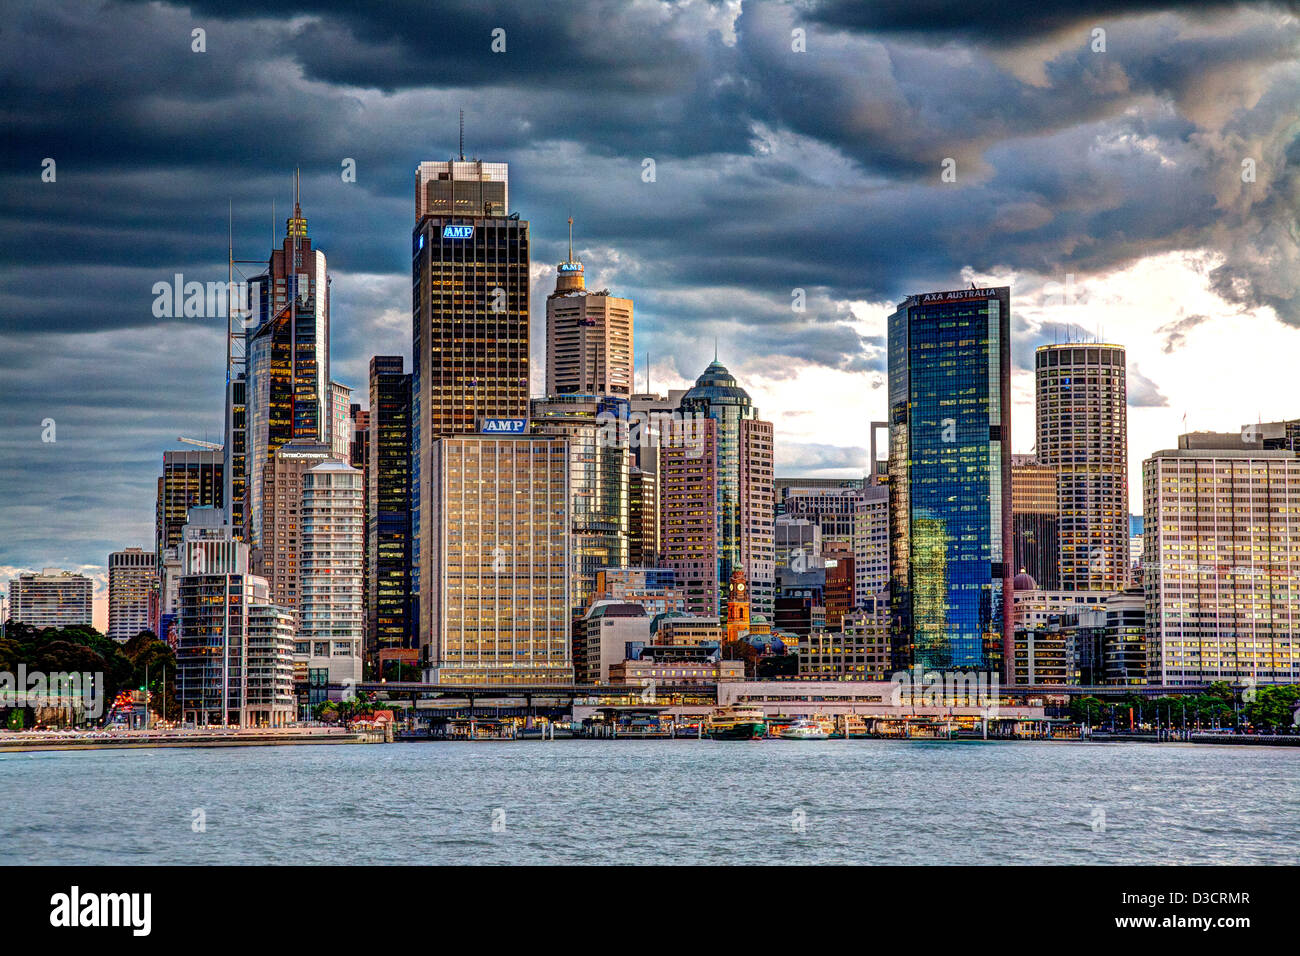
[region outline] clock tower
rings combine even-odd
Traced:
[[[750,596],[745,573],[742,567],[736,567],[731,574],[728,589],[727,618],[727,642],[733,642],[738,640],[750,631]]]

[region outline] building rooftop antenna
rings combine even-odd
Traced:
[[[568,262],[572,262],[573,260],[572,233],[573,219],[571,215],[567,219],[568,225]]]
[[[464,112],[462,108],[459,112],[459,155],[460,161],[464,161]]]

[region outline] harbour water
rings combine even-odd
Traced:
[[[1300,749],[1137,744],[848,740],[732,742],[680,741],[457,743],[15,753],[0,756],[0,864],[584,864],[971,863],[1076,864],[1294,864],[1300,823]]]

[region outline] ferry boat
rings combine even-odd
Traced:
[[[829,739],[829,734],[823,726],[817,721],[805,718],[800,718],[787,725],[778,732],[781,739],[800,740],[824,740]]]
[[[727,739],[742,739],[747,740],[760,739],[766,734],[766,721],[762,708],[733,705],[715,711],[710,720],[709,735],[712,739],[720,740]]]

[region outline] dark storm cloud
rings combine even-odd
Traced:
[[[605,0],[560,5],[490,2],[276,5],[200,1],[184,7],[155,3],[34,3],[15,9],[0,36],[0,79],[6,134],[0,144],[0,366],[5,376],[0,473],[11,501],[0,564],[101,563],[106,546],[148,541],[157,459],[179,433],[219,439],[224,350],[219,319],[157,319],[151,311],[156,281],[225,279],[229,203],[237,256],[262,259],[283,233],[292,169],[302,168],[304,213],[333,273],[333,372],[363,396],[369,355],[408,352],[412,171],[418,162],[455,153],[458,109],[465,108],[468,154],[511,163],[511,206],[531,221],[535,264],[561,260],[568,214],[591,281],[636,300],[638,368],[649,350],[657,374],[698,375],[716,338],[721,359],[736,373],[787,379],[817,368],[861,373],[865,394],[884,371],[883,341],[863,334],[847,303],[892,304],[911,292],[961,286],[961,270],[1021,273],[1028,283],[1106,273],[1158,252],[1196,248],[1219,254],[1207,281],[1243,309],[1265,304],[1300,325],[1300,260],[1295,241],[1300,82],[1294,51],[1300,28],[1268,8],[1222,4],[744,3],[623,3]],[[61,488],[73,474],[97,510],[42,521],[48,486]],[[1023,368],[1053,331],[1017,316],[1016,365]],[[779,452],[790,466],[839,467],[845,458],[811,445]],[[1135,404],[1165,404],[1164,395],[1134,371]],[[38,423],[48,415],[59,421],[59,445],[40,448]],[[1107,28],[1108,52],[1092,53],[1088,30],[1099,17]],[[551,278],[535,282],[534,338]],[[43,158],[57,160],[57,182],[40,181]],[[192,29],[206,30],[206,53],[191,52]],[[956,160],[957,182],[940,182],[941,163]],[[343,160],[356,160],[357,182],[341,181]],[[807,29],[806,53],[791,49],[795,28]],[[505,29],[506,53],[491,52],[495,29]],[[1241,179],[1243,158],[1256,162],[1253,182]],[[806,311],[792,310],[793,290],[804,290]],[[645,158],[655,160],[654,182],[641,178]]]

